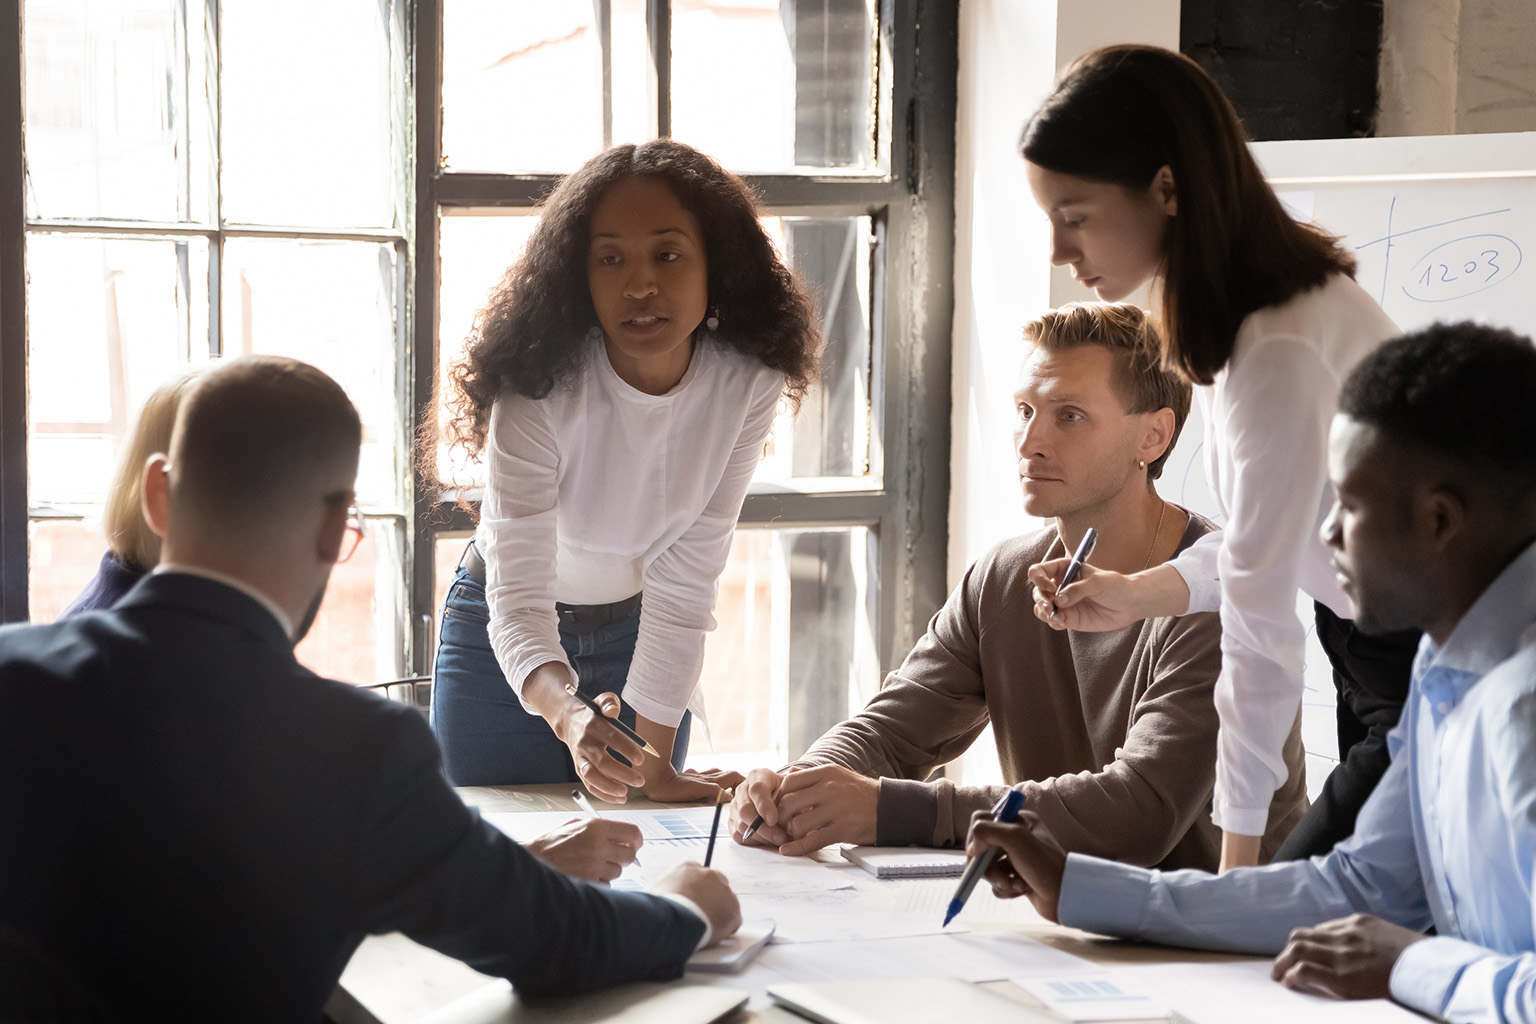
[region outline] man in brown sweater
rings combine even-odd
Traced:
[[[1034,618],[1027,566],[1074,549],[1090,525],[1100,534],[1090,562],[1130,573],[1163,562],[1215,526],[1158,496],[1154,484],[1188,414],[1191,386],[1160,368],[1156,331],[1134,305],[1071,305],[1052,312],[1024,328],[1031,345],[1015,391],[1015,439],[1025,511],[1056,522],[1041,532],[1005,540],[973,564],[910,655],[863,711],[825,734],[802,758],[779,772],[755,769],[736,793],[731,821],[738,842],[759,815],[764,820],[746,841],[777,846],[786,855],[804,854],[831,843],[950,846],[964,842],[972,812],[992,806],[1003,786],[959,786],[930,774],[965,751],[990,721],[1004,777],[1027,795],[1025,817],[1068,849],[1145,866],[1216,869],[1221,837],[1210,818],[1218,721],[1211,698],[1220,663],[1219,617],[1214,612],[1152,619],[1110,632],[1056,631]],[[1262,854],[1267,860],[1307,807],[1299,721],[1284,751],[1291,775],[1272,800]]]

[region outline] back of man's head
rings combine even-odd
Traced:
[[[1340,412],[1351,419],[1373,427],[1399,446],[1468,470],[1467,477],[1490,489],[1500,500],[1528,507],[1536,500],[1536,349],[1530,340],[1511,331],[1467,322],[1433,325],[1384,344],[1354,368],[1341,391]]]
[[[202,538],[263,545],[279,538],[322,502],[345,503],[350,497],[359,457],[361,426],[357,411],[338,384],[316,367],[282,356],[250,356],[229,361],[210,370],[183,401],[172,440],[169,501],[172,528],[195,532]]]

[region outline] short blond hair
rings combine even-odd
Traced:
[[[161,540],[149,527],[142,513],[142,483],[145,464],[151,455],[168,452],[176,416],[183,398],[204,369],[198,367],[186,370],[158,386],[147,399],[127,437],[111,480],[103,517],[103,527],[109,549],[124,563],[145,570],[155,567],[160,560]]]
[[[1129,414],[1141,414],[1169,407],[1175,415],[1175,425],[1169,443],[1162,454],[1147,467],[1149,481],[1158,479],[1189,415],[1193,385],[1178,372],[1162,368],[1162,339],[1150,317],[1136,305],[1128,303],[1068,303],[1025,325],[1024,336],[1038,348],[1051,352],[1095,344],[1111,351],[1114,369],[1111,385]]]

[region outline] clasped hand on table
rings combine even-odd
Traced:
[[[784,855],[805,855],[833,843],[875,844],[880,782],[839,766],[823,766],[780,773],[765,769],[754,769],[738,787],[731,808],[732,836],[741,844],[746,829],[761,814],[763,822],[745,844],[774,847]]]

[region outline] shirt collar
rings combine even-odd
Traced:
[[[1536,542],[1533,542],[1504,569],[1482,593],[1458,622],[1443,647],[1437,647],[1426,633],[1422,640],[1413,668],[1414,678],[1422,680],[1434,669],[1446,669],[1478,680],[1514,654],[1520,645],[1522,635],[1536,622]]]
[[[202,567],[183,563],[161,563],[152,571],[157,575],[165,573],[180,573],[210,580],[228,586],[241,592],[257,601],[275,618],[290,642],[295,642],[295,631],[291,619],[269,596],[244,581],[232,576]]]

